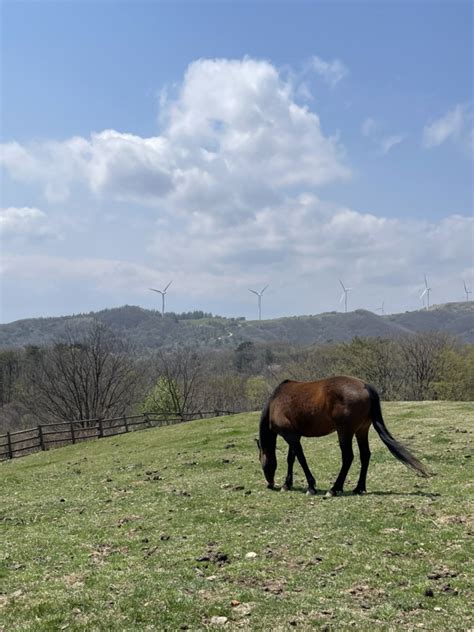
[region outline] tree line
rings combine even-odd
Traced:
[[[244,341],[234,349],[201,349],[186,347],[178,349],[162,349],[155,353],[137,354],[100,322],[94,320],[85,333],[70,329],[51,345],[44,347],[28,346],[20,350],[0,350],[0,432],[33,426],[39,422],[100,419],[145,411],[160,414],[172,413],[183,416],[201,411],[246,411],[260,409],[275,386],[284,379],[313,380],[337,374],[355,375],[375,386],[384,400],[474,400],[474,345],[462,344],[445,334],[434,332],[403,336],[397,339],[355,338],[349,343],[329,343],[302,347],[286,344],[259,344]]]

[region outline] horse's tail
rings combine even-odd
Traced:
[[[379,395],[373,386],[365,385],[370,397],[370,412],[372,423],[375,429],[383,442],[394,456],[408,467],[412,468],[420,475],[427,478],[429,475],[424,465],[404,446],[393,437],[385,425],[382,414]]]

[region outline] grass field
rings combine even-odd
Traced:
[[[391,432],[413,450],[435,475],[421,480],[395,460],[371,429],[372,459],[368,477],[368,494],[359,498],[348,494],[338,498],[310,497],[304,494],[302,471],[295,465],[295,491],[285,493],[266,491],[254,443],[258,421],[256,413],[153,429],[37,454],[0,465],[0,631],[83,630],[205,630],[209,629],[294,630],[467,630],[474,627],[470,609],[470,542],[473,534],[470,443],[474,429],[474,404],[470,403],[385,403],[384,417]],[[303,442],[320,491],[327,491],[341,464],[335,435]],[[283,481],[287,453],[279,439],[277,481]],[[348,491],[356,484],[359,463],[357,457],[349,474]]]

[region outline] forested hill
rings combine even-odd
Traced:
[[[96,319],[104,323],[133,347],[141,349],[187,345],[214,348],[224,347],[233,348],[245,341],[260,342],[282,342],[300,345],[317,343],[347,341],[356,336],[393,338],[403,334],[426,331],[441,331],[457,336],[461,341],[474,343],[474,302],[450,303],[416,311],[381,316],[365,310],[358,310],[346,314],[333,312],[307,316],[289,317],[258,321],[220,317],[198,312],[179,315],[171,313],[162,317],[159,312],[132,306],[125,306],[93,313],[59,317],[27,319],[0,325],[0,348],[16,348],[28,345],[46,345],[59,339],[68,327],[78,331],[85,329],[92,320]]]

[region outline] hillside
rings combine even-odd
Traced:
[[[421,480],[395,460],[371,430],[372,455],[366,496],[322,497],[339,469],[340,455],[335,435],[303,442],[321,494],[312,498],[304,495],[302,469],[295,467],[295,490],[278,494],[265,488],[254,441],[259,416],[254,413],[147,430],[58,449],[0,464],[0,522],[4,544],[0,561],[0,627],[11,632],[59,630],[219,630],[317,629],[336,630],[466,630],[470,625],[469,593],[472,570],[468,554],[470,509],[467,437],[472,433],[474,414],[473,404],[437,402],[385,404],[386,423],[395,436],[409,445],[437,476]],[[279,438],[277,483],[284,479],[286,451]],[[355,458],[346,488],[355,486],[359,465]]]
[[[243,341],[262,342],[283,342],[299,345],[350,340],[355,336],[395,337],[405,333],[435,330],[442,331],[455,335],[465,342],[474,342],[474,302],[468,303],[453,303],[405,313],[381,316],[365,310],[359,310],[345,314],[333,312],[309,316],[290,317],[259,321],[217,317],[206,317],[197,319],[179,318],[174,314],[166,314],[163,319],[159,312],[132,306],[104,310],[94,313],[61,317],[28,319],[0,325],[0,348],[10,348],[28,345],[45,345],[61,336],[69,326],[80,330],[95,318],[103,322],[137,349],[152,349],[182,345],[193,345],[212,348],[235,347]]]

